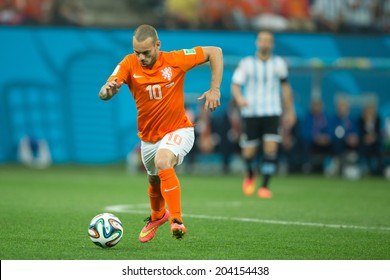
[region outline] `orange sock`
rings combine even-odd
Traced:
[[[181,193],[180,188],[180,184],[175,172],[174,168],[171,168],[159,171],[158,174],[160,178],[161,184],[161,193],[165,200],[168,206],[171,216],[171,220],[176,219],[182,222],[181,211],[181,199],[180,197]]]
[[[151,210],[152,208],[151,220],[154,221],[160,219],[161,219],[165,212],[165,201],[161,193],[161,190],[159,184],[158,186],[154,186],[149,183],[148,192],[150,202]]]

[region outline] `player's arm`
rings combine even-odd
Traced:
[[[120,88],[123,84],[123,82],[119,82],[118,84],[118,78],[115,78],[114,80],[106,82],[101,88],[98,95],[100,99],[105,100],[110,100],[114,95],[118,93]]]
[[[110,100],[113,96],[119,92],[120,88],[125,82],[129,73],[130,70],[128,56],[126,56],[116,67],[113,72],[110,76],[108,80],[101,88],[98,95],[100,99],[105,100]]]
[[[233,82],[231,85],[231,91],[234,99],[236,103],[239,108],[246,107],[248,106],[248,102],[247,101],[244,97],[242,93],[241,87],[242,86],[238,84]]]
[[[221,48],[217,47],[202,47],[203,52],[204,54],[205,62],[210,62],[211,74],[211,80],[210,89],[201,95],[197,100],[205,99],[204,110],[207,111],[215,111],[220,105],[220,86],[222,81],[223,69],[223,56]]]
[[[248,67],[246,65],[247,60],[243,59],[241,59],[236,69],[234,70],[232,78],[231,87],[231,93],[238,107],[241,108],[247,107],[249,105],[246,99],[243,94],[242,89],[242,85],[244,85],[247,80],[247,71]]]
[[[281,81],[282,92],[282,96],[284,109],[284,116],[283,121],[284,125],[288,127],[292,127],[295,124],[296,120],[296,116],[295,112],[293,99],[291,86],[287,79],[288,78],[286,78]]]

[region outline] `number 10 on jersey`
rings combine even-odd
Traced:
[[[149,94],[150,100],[158,100],[162,99],[162,93],[161,86],[157,84],[155,85],[148,85],[146,88]]]

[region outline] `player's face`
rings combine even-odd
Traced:
[[[337,106],[338,115],[341,117],[345,117],[348,116],[349,112],[349,104],[345,101],[339,101],[338,105]]]
[[[138,60],[142,67],[152,67],[156,61],[158,57],[158,52],[161,44],[159,40],[155,41],[154,43],[152,38],[148,38],[144,41],[140,42],[133,38],[133,48]]]
[[[256,44],[257,48],[260,52],[264,54],[268,54],[272,51],[274,44],[273,35],[269,32],[260,32],[257,37]]]
[[[322,113],[322,111],[323,107],[321,102],[319,101],[313,101],[311,105],[311,109],[314,114],[318,114]]]

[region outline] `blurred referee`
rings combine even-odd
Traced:
[[[281,141],[281,137],[279,133],[279,126],[282,124],[283,129],[290,129],[295,124],[296,119],[291,88],[288,79],[288,69],[284,60],[280,57],[272,54],[274,43],[274,38],[272,33],[268,31],[262,31],[257,34],[256,45],[256,55],[243,58],[233,73],[231,89],[237,105],[240,109],[242,121],[241,130],[240,145],[242,149],[242,156],[245,161],[246,169],[246,175],[243,182],[243,191],[245,195],[252,195],[256,190],[255,172],[254,171],[253,162],[261,143],[263,150],[263,158],[261,168],[263,179],[257,194],[260,198],[271,198],[272,194],[268,187],[271,176],[276,172],[278,146]]]

